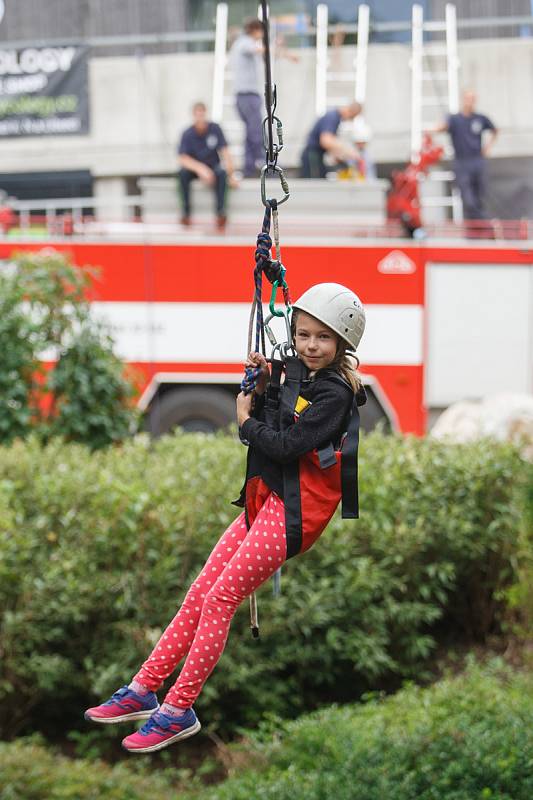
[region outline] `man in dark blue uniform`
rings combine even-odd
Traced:
[[[361,112],[362,108],[360,104],[355,101],[345,106],[331,110],[318,119],[308,136],[305,148],[301,156],[301,178],[326,178],[326,166],[324,162],[324,157],[326,153],[330,154],[336,161],[341,162],[357,161],[359,157],[358,151],[340,139],[337,132],[341,122],[345,120],[352,120]]]
[[[474,91],[468,90],[463,93],[461,112],[454,114],[450,114],[444,123],[434,128],[436,132],[447,131],[451,138],[455,154],[454,169],[456,182],[461,194],[464,218],[468,220],[482,220],[487,218],[484,208],[484,197],[486,193],[487,179],[486,158],[491,150],[497,135],[497,130],[488,117],[475,111],[476,97]],[[485,130],[489,135],[483,137]]]
[[[198,102],[193,107],[193,125],[184,131],[178,149],[178,163],[181,167],[178,175],[183,205],[182,225],[191,225],[191,182],[196,179],[213,188],[215,194],[217,227],[222,230],[226,224],[225,201],[227,180],[233,186],[237,186],[233,174],[233,163],[225,137],[219,125],[207,119],[207,110],[204,103]]]

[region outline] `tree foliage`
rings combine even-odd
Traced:
[[[125,439],[135,427],[137,416],[132,404],[134,392],[133,383],[126,375],[124,365],[114,354],[112,339],[107,331],[92,319],[87,294],[97,270],[91,267],[78,268],[63,254],[48,249],[38,252],[16,253],[0,273],[0,413],[0,442],[9,442],[34,430],[45,440],[56,434],[68,440],[84,442],[94,448]]]
[[[183,800],[300,800],[444,800],[529,800],[533,795],[533,680],[531,674],[514,673],[496,660],[483,667],[472,662],[464,674],[445,679],[425,689],[410,684],[391,697],[369,696],[365,703],[341,708],[326,708],[295,721],[272,719],[257,738],[235,758],[236,763],[247,764],[215,789],[180,793]]]

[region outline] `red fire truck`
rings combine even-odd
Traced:
[[[533,241],[523,238],[476,241],[456,239],[367,239],[329,234],[286,237],[282,254],[293,298],[315,282],[332,281],[348,285],[356,291],[365,305],[368,323],[359,353],[370,400],[362,416],[365,428],[370,429],[381,419],[398,431],[425,434],[430,416],[456,400],[477,398],[501,390],[533,392]],[[234,420],[234,398],[241,379],[252,293],[255,240],[248,235],[146,237],[138,241],[113,241],[108,237],[50,238],[44,242],[4,240],[0,245],[0,258],[8,259],[14,250],[52,247],[71,254],[74,263],[95,265],[101,269],[91,295],[95,314],[110,323],[119,355],[136,367],[144,379],[139,402],[153,431],[161,433],[177,425],[196,430],[211,430]]]

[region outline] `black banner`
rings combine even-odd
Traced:
[[[0,137],[85,134],[89,131],[88,70],[88,52],[86,47],[70,46],[30,48],[19,50],[0,49]]]

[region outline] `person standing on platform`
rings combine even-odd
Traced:
[[[216,202],[216,222],[219,230],[224,230],[226,223],[226,215],[225,206],[227,181],[234,188],[237,184],[232,172],[234,172],[232,158],[224,134],[218,124],[208,120],[206,104],[198,102],[193,105],[193,125],[184,131],[178,149],[178,163],[181,168],[178,175],[183,207],[182,224],[187,226],[191,224],[191,182],[196,179],[213,188]]]
[[[316,121],[308,136],[306,144],[301,156],[301,178],[326,178],[327,167],[323,160],[326,153],[330,155],[338,162],[357,163],[359,156],[357,149],[344,142],[337,134],[341,122],[355,119],[362,111],[362,106],[355,101],[347,105],[328,111]]]
[[[255,177],[265,157],[262,129],[262,89],[264,81],[263,55],[264,49],[262,41],[263,35],[263,24],[260,19],[255,18],[245,21],[243,32],[235,41],[230,52],[230,62],[233,73],[234,89],[237,111],[245,126],[245,149],[243,173],[244,177]]]
[[[466,90],[463,94],[461,112],[454,114],[450,114],[443,123],[434,127],[431,132],[449,132],[455,154],[454,167],[455,179],[461,195],[463,206],[463,215],[466,220],[483,220],[488,217],[484,209],[484,200],[487,188],[487,174],[486,159],[492,149],[498,132],[491,120],[486,116],[475,111],[476,95],[472,90]],[[483,136],[485,131],[489,132],[487,136]]]

